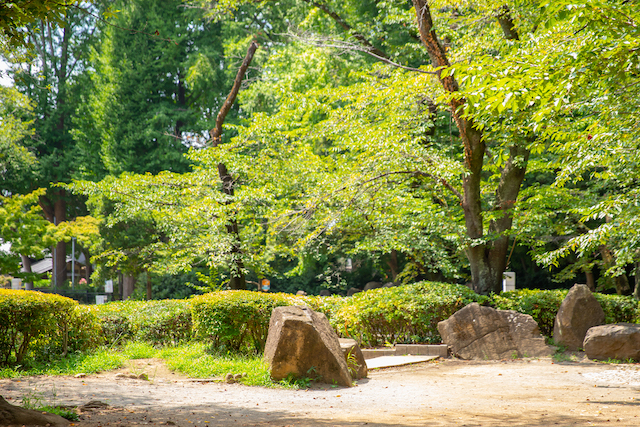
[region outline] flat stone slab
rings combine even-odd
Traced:
[[[424,362],[438,358],[440,356],[382,356],[371,359],[367,359],[366,362],[368,369],[373,369],[390,367],[399,366],[417,363]]]
[[[439,356],[444,358],[448,358],[448,346],[445,344],[440,344],[436,345],[432,344],[396,344],[396,346],[391,348],[361,349],[362,352],[365,359],[370,359],[385,356],[419,355],[432,356]]]

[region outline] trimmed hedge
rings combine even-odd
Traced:
[[[45,359],[56,355],[65,354],[70,351],[82,351],[93,347],[97,344],[98,326],[95,320],[87,310],[71,299],[57,295],[30,291],[0,289],[0,365],[21,364],[27,354],[37,359]]]
[[[304,299],[290,294],[278,293],[270,294],[258,292],[237,290],[235,291],[223,291],[211,293],[194,297],[191,301],[191,306],[195,331],[197,338],[208,341],[215,347],[236,352],[252,352],[259,353],[263,352],[266,341],[271,314],[274,308],[279,306],[296,305],[305,305]]]
[[[512,310],[531,315],[537,323],[542,334],[552,338],[555,318],[562,302],[569,290],[533,290],[523,289],[521,290],[511,291],[492,296],[491,303],[497,309]],[[640,323],[640,303],[631,296],[623,296],[594,293],[594,297],[599,301],[605,314],[605,324],[622,322],[631,323]]]
[[[190,300],[167,300],[135,301],[129,300],[107,303],[107,304],[91,306],[92,313],[98,318],[102,328],[102,340],[104,344],[111,346],[123,343],[127,341],[144,341],[156,346],[166,345],[170,344],[175,345],[179,343],[189,341],[192,337],[192,325],[190,307]]]
[[[460,285],[426,282],[390,288],[382,288],[359,293],[349,298],[344,298],[342,304],[329,304],[333,312],[327,313],[331,323],[340,336],[352,338],[367,346],[377,346],[389,343],[411,343],[440,342],[441,338],[437,330],[437,323],[447,318],[466,305],[472,302],[484,303],[488,298],[476,294],[468,288]],[[311,303],[312,307],[322,311],[323,307]]]

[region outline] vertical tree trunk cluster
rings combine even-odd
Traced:
[[[466,235],[469,241],[466,251],[470,265],[473,289],[480,294],[500,293],[508,248],[508,237],[503,234],[512,227],[512,210],[518,195],[525,174],[529,151],[524,147],[514,143],[510,148],[510,156],[501,173],[501,178],[495,195],[498,218],[489,224],[489,234],[499,236],[491,241],[485,241],[481,189],[481,176],[486,146],[482,131],[478,129],[473,119],[464,117],[466,101],[464,97],[459,96],[459,84],[452,74],[443,75],[442,70],[451,66],[445,50],[438,38],[433,25],[432,16],[426,0],[413,0],[421,39],[427,50],[433,66],[438,70],[438,77],[445,91],[451,95],[449,103],[450,110],[459,132],[464,151],[464,165],[468,173],[462,178],[463,196],[461,202],[465,218]],[[498,18],[507,39],[518,39],[507,9]]]

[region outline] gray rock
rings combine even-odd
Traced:
[[[305,296],[308,294],[305,292],[306,291],[300,290],[296,292],[296,295],[299,296]]]
[[[526,357],[541,357],[553,354],[553,349],[545,344],[544,337],[540,334],[538,326],[531,316],[510,310],[498,310],[472,303],[457,312],[448,319],[438,323],[437,327],[444,342],[450,346],[453,354],[462,359],[485,359],[490,360]]]
[[[640,361],[640,324],[618,323],[592,327],[588,330],[584,340],[583,347],[585,350],[588,358],[600,360],[616,359],[623,360],[632,359],[637,362]]]
[[[331,296],[331,292],[327,290],[322,290],[319,292],[319,296]]]
[[[568,351],[576,351],[582,347],[587,331],[594,326],[603,325],[605,318],[605,314],[600,304],[595,298],[586,285],[576,284],[569,291],[561,305],[555,319],[553,337],[556,344],[566,346]]]
[[[373,282],[368,282],[364,287],[364,291],[375,289],[383,287],[383,283],[382,282],[378,282],[372,281]]]
[[[272,312],[265,349],[264,356],[270,367],[270,373],[272,378],[277,381],[285,378],[290,375],[310,378],[322,382],[347,386],[352,386],[352,379],[339,342],[338,337],[324,314],[315,312],[307,307],[292,306],[276,307]]]
[[[384,288],[395,287],[399,286],[399,283],[397,282],[388,282],[383,285]]]
[[[357,293],[362,292],[362,289],[357,288],[355,287],[351,287],[347,292],[347,296],[352,296]]]
[[[368,374],[368,368],[363,354],[356,340],[345,338],[339,338],[340,346],[353,379],[357,379],[366,378]]]

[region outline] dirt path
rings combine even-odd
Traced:
[[[159,361],[147,360],[137,361],[133,372],[146,371],[151,381],[115,378],[117,371],[77,379],[70,377],[38,377],[20,380],[0,380],[0,393],[17,405],[23,396],[40,396],[52,404],[81,405],[95,399],[110,404],[108,408],[82,412],[82,421],[75,425],[84,427],[162,425],[187,426],[361,426],[425,426],[640,426],[640,365],[597,364],[588,361],[555,363],[550,359],[535,359],[499,362],[471,362],[450,359],[370,372],[370,377],[351,388],[334,388],[324,385],[305,390],[269,389],[211,382],[199,383],[171,373]]]

